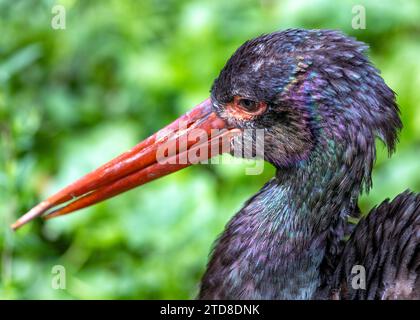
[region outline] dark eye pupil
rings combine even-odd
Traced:
[[[256,103],[254,101],[247,99],[241,99],[240,102],[241,107],[242,107],[250,111],[254,110],[256,107]]]

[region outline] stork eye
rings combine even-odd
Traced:
[[[237,102],[238,105],[243,109],[249,112],[253,112],[257,111],[258,107],[258,103],[252,100],[243,98],[239,98]]]
[[[250,112],[253,112],[257,110],[258,106],[258,105],[256,102],[249,99],[239,99],[238,104],[244,109]]]
[[[267,103],[263,101],[256,101],[238,96],[235,96],[232,102],[227,104],[227,109],[231,111],[237,117],[245,119],[251,119],[255,116],[263,114],[267,109]]]

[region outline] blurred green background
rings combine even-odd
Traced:
[[[43,198],[130,147],[207,97],[212,82],[227,59],[242,42],[257,35],[291,27],[339,29],[371,45],[370,56],[389,85],[397,92],[404,126],[396,154],[388,160],[382,145],[378,144],[379,157],[374,172],[374,187],[370,194],[361,198],[361,207],[366,211],[387,197],[393,197],[407,188],[420,192],[420,0],[394,1],[324,1],[225,0],[187,1],[154,0],[140,1],[78,1],[0,0],[0,298],[12,299],[157,298],[194,298],[212,244],[228,220],[249,196],[256,192],[275,171],[267,164],[261,176],[245,176],[244,166],[222,165],[192,167],[75,214],[44,223],[39,219],[15,233],[10,232],[9,224]],[[66,30],[51,29],[52,7],[60,3],[66,8]],[[357,4],[366,6],[366,30],[352,30],[352,7]],[[66,269],[66,290],[51,289],[53,265],[63,265]]]

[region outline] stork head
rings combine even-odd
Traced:
[[[264,133],[260,141],[253,133],[247,138],[252,145],[264,144],[263,157],[279,169],[302,165],[302,161],[310,161],[313,154],[318,154],[324,150],[335,152],[334,148],[340,148],[349,154],[365,153],[369,155],[366,172],[370,174],[373,158],[375,136],[379,136],[392,151],[401,124],[393,92],[387,86],[364,54],[366,46],[336,31],[320,30],[303,30],[293,29],[261,36],[244,43],[231,57],[212,86],[211,97],[174,122],[125,153],[86,175],[40,203],[19,219],[12,227],[16,229],[36,217],[45,214],[48,218],[65,214],[91,205],[220,153],[232,151],[233,139],[248,129],[259,129]],[[346,147],[351,147],[354,152],[348,152]]]
[[[212,101],[217,114],[226,121],[228,126],[239,128],[260,128],[264,130],[264,158],[279,168],[293,166],[309,159],[318,150],[325,150],[334,146],[344,146],[351,145],[362,153],[369,153],[374,146],[374,138],[379,136],[392,152],[401,123],[393,91],[385,84],[378,71],[369,61],[365,54],[367,46],[337,31],[327,30],[306,30],[292,29],[261,36],[246,42],[233,54],[214,83],[211,92]]]

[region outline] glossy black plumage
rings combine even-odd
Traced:
[[[386,200],[359,222],[341,254],[339,263],[334,273],[330,289],[332,293],[332,298],[343,299],[420,299],[420,250],[419,246],[420,240],[420,195],[405,191],[392,201]],[[353,275],[351,271],[354,265],[361,265],[366,266],[366,290],[354,290],[351,284]]]
[[[218,115],[235,128],[259,128],[264,130],[264,158],[277,168],[277,173],[232,219],[216,243],[200,288],[199,299],[342,299],[419,298],[419,233],[420,197],[407,192],[375,209],[352,230],[346,219],[350,216],[360,216],[357,202],[359,194],[371,188],[371,173],[375,158],[375,137],[381,138],[391,154],[394,149],[398,132],[402,127],[394,94],[365,55],[366,45],[336,31],[292,29],[259,37],[242,45],[228,61],[212,88],[212,100]],[[267,103],[269,110],[248,120],[232,116],[227,108],[235,96]],[[351,276],[348,269],[355,264],[362,264],[366,268],[368,289],[349,290],[348,283]],[[345,236],[350,233],[352,238],[346,243]]]

